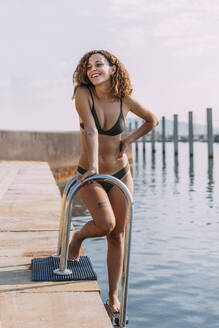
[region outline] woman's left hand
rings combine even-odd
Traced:
[[[117,158],[119,159],[123,158],[123,154],[125,153],[128,148],[128,143],[126,139],[122,139],[120,142],[120,147],[119,151],[120,150]]]

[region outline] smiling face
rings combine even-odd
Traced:
[[[114,74],[116,69],[115,65],[111,66],[110,67],[109,63],[106,58],[102,55],[98,53],[90,56],[87,66],[87,75],[92,84],[95,86],[101,83],[103,83],[111,80],[112,75]]]

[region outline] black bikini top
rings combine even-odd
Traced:
[[[123,115],[122,106],[122,100],[120,100],[120,113],[118,119],[114,125],[113,127],[108,130],[103,130],[100,125],[96,112],[94,106],[94,99],[91,91],[88,87],[88,89],[91,95],[93,104],[91,111],[95,121],[95,124],[99,134],[106,135],[114,136],[119,134],[124,131],[125,125],[125,120]],[[80,123],[81,128],[84,129],[84,122]]]

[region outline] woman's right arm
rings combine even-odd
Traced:
[[[79,116],[84,124],[84,128],[83,133],[86,143],[87,149],[87,153],[89,165],[89,170],[82,176],[82,180],[92,175],[99,173],[98,160],[98,132],[96,128],[95,122],[92,115],[89,103],[89,92],[86,87],[78,87],[76,91],[75,100],[75,105]]]

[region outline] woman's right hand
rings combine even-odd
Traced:
[[[84,181],[84,180],[89,177],[100,173],[98,171],[96,168],[92,168],[88,170],[82,175],[78,172],[77,173],[77,180],[81,180],[82,185]]]
[[[120,141],[119,152],[118,157],[116,158],[121,159],[122,159],[125,152],[127,151],[128,147],[128,143],[127,139],[123,139]]]

